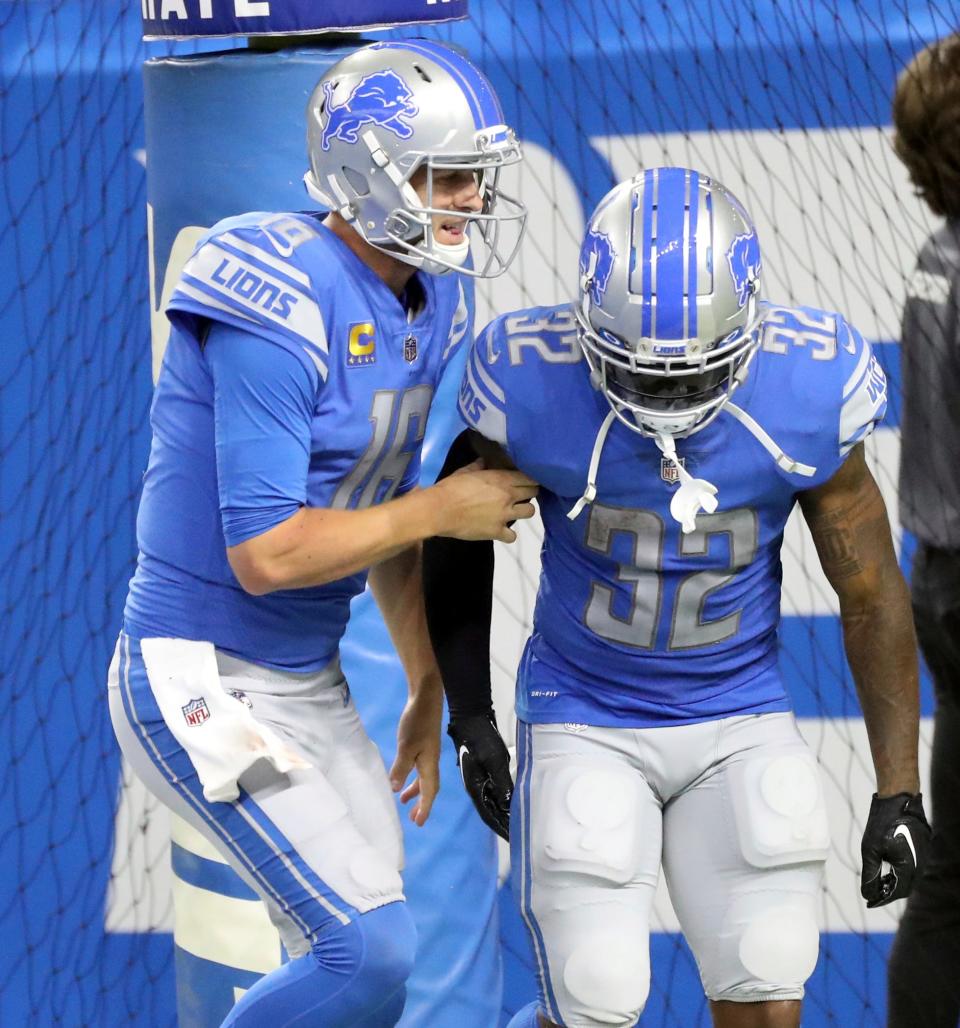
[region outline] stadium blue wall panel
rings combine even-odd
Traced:
[[[97,5],[0,4],[2,80],[2,184],[7,211],[0,229],[0,597],[0,676],[3,782],[0,798],[0,934],[5,941],[0,966],[0,1025],[97,1025],[129,1023],[131,1010],[159,1025],[170,1023],[171,951],[169,938],[104,936],[104,908],[110,865],[119,758],[105,706],[105,678],[135,549],[132,512],[149,440],[147,417],[150,393],[146,312],[143,167],[134,159],[142,138],[137,19]]]

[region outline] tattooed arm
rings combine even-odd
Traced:
[[[800,505],[811,532],[824,571],[839,598],[845,650],[863,710],[880,797],[920,791],[917,761],[919,717],[918,672],[916,645],[908,590],[897,563],[884,503],[876,483],[865,462],[862,444],[856,446],[840,469],[826,484],[800,495]]]

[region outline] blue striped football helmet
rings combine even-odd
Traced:
[[[401,260],[437,275],[454,269],[478,277],[493,277],[505,271],[520,245],[526,217],[526,207],[500,190],[500,170],[522,159],[514,131],[504,124],[504,114],[489,81],[469,60],[447,46],[422,40],[398,41],[371,44],[345,57],[324,75],[310,97],[307,110],[307,137],[310,166],[305,181],[310,197],[344,217],[368,243]],[[431,216],[450,212],[432,206],[434,173],[444,170],[468,170],[476,173],[483,202],[482,211],[467,213],[468,227],[460,244],[447,246],[435,240]],[[427,168],[426,199],[422,200],[409,180],[423,166]],[[473,268],[463,266],[470,252],[471,233],[475,244]]]
[[[719,412],[744,378],[759,342],[761,259],[756,229],[741,203],[722,185],[697,171],[668,167],[650,169],[615,187],[601,202],[590,219],[580,254],[580,289],[576,310],[580,340],[596,383],[621,421],[645,435],[685,436],[704,428]]]

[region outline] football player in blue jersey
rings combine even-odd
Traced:
[[[308,103],[309,190],[331,213],[251,214],[219,223],[203,238],[185,267],[167,310],[173,327],[151,411],[153,440],[138,518],[139,556],[109,681],[110,710],[123,753],[152,792],[206,836],[266,902],[291,960],[247,991],[223,1023],[233,1026],[393,1026],[401,1014],[415,947],[414,925],[402,899],[400,827],[393,795],[415,768],[416,778],[401,794],[417,824],[425,823],[436,792],[442,691],[424,620],[419,543],[427,535],[512,539],[511,518],[532,516],[535,486],[523,473],[476,469],[416,492],[427,413],[441,372],[470,330],[462,275],[494,275],[506,268],[526,211],[499,190],[500,171],[521,155],[489,83],[467,59],[437,43],[393,42],[371,45],[345,58],[324,76]],[[410,681],[410,696],[398,729],[398,752],[390,774],[361,726],[337,659],[351,601],[368,577]],[[478,246],[468,268],[471,235]]]
[[[722,185],[693,170],[657,167],[613,188],[592,215],[581,252],[579,299],[572,305],[524,310],[498,318],[478,337],[468,360],[459,403],[470,430],[453,445],[447,471],[481,453],[489,465],[520,468],[538,482],[544,539],[535,623],[517,674],[518,770],[515,792],[491,703],[488,659],[493,545],[432,539],[424,553],[428,621],[445,683],[463,780],[483,819],[511,843],[514,883],[536,959],[541,994],[510,1025],[623,1026],[635,1024],[649,992],[648,923],[661,865],[718,1026],[797,1026],[804,985],[818,957],[817,908],[829,836],[818,766],[797,728],[777,665],[783,530],[798,502],[840,605],[845,647],[864,713],[878,783],[863,839],[862,893],[871,907],[907,895],[927,850],[929,833],[919,792],[917,657],[908,601],[879,491],[864,460],[863,441],[886,410],[886,379],[864,338],[839,314],[762,302],[760,247],[750,215]]]

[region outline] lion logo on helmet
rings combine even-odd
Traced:
[[[596,305],[600,304],[611,275],[615,258],[615,253],[610,238],[604,233],[591,229],[587,234],[581,248],[579,266],[581,277],[585,278],[589,276],[588,287],[592,302]]]
[[[405,81],[393,70],[384,70],[365,76],[341,105],[333,105],[334,84],[325,81],[323,85],[326,102],[327,119],[321,134],[321,148],[328,152],[332,138],[348,143],[356,143],[360,128],[366,124],[380,125],[401,139],[411,138],[414,129],[405,121],[416,116],[419,110]]]
[[[747,233],[737,235],[733,240],[726,254],[727,262],[740,307],[746,305],[753,288],[753,283],[759,279],[761,267],[761,261],[758,238],[755,229]]]

